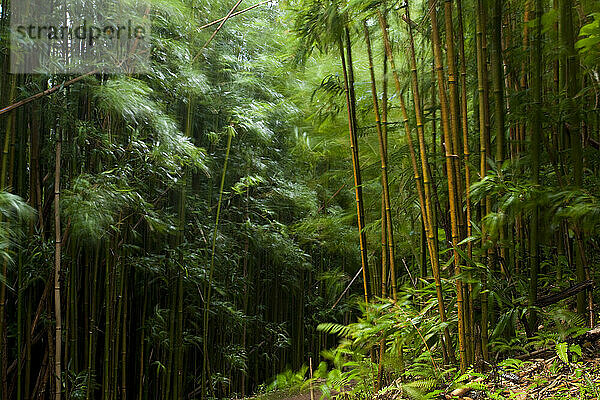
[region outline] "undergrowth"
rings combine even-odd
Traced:
[[[540,314],[540,328],[535,335],[526,336],[521,319],[531,309],[517,305],[499,317],[499,326],[506,325],[491,333],[490,351],[493,357],[489,362],[483,362],[479,354],[474,366],[463,374],[444,359],[440,338],[445,327],[456,324],[456,313],[449,313],[447,322],[442,323],[436,313],[437,302],[423,293],[433,289],[425,283],[421,289],[405,286],[398,291],[399,298],[396,302],[386,299],[360,306],[361,317],[354,323],[346,325],[334,323],[321,323],[317,329],[323,333],[337,336],[339,340],[337,347],[322,352],[323,360],[312,373],[312,380],[306,365],[296,372],[289,371],[278,375],[270,385],[263,387],[266,392],[283,389],[288,393],[298,393],[313,388],[323,399],[354,400],[385,398],[412,399],[435,399],[461,388],[480,391],[488,398],[495,399],[508,398],[481,383],[482,379],[500,373],[518,374],[528,363],[511,357],[541,349],[555,349],[558,356],[556,368],[568,368],[570,373],[583,380],[582,393],[598,393],[598,389],[578,362],[581,357],[581,347],[566,344],[566,338],[574,338],[586,332],[585,321],[581,316],[559,305],[548,307],[547,312]],[[381,354],[382,343],[385,351]]]

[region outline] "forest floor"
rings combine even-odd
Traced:
[[[572,341],[563,344],[562,351],[557,347],[534,352],[527,356],[522,356],[518,359],[509,359],[501,362],[489,372],[466,380],[460,385],[454,385],[440,395],[437,399],[455,399],[472,400],[495,399],[535,400],[550,399],[562,400],[571,399],[594,400],[600,399],[600,328],[597,327],[581,337]],[[396,391],[395,395],[387,396],[377,396],[376,400],[386,400],[410,398]]]
[[[259,396],[258,399],[263,400],[321,400],[321,391],[315,388],[313,392],[312,398],[310,391],[303,391],[299,393],[292,395],[285,394],[283,393],[267,395],[268,396]]]
[[[533,400],[548,399],[600,399],[600,329],[596,328],[568,344],[564,343],[561,351],[558,347],[536,352],[528,357],[506,361],[485,376],[474,380],[477,384],[467,386],[444,395],[445,399],[456,399],[473,400],[490,398],[499,399]],[[475,388],[480,385],[486,390],[468,390],[470,386]]]
[[[495,371],[476,382],[484,386],[486,390],[468,390],[468,388],[462,388],[446,394],[441,398],[452,399],[477,400],[482,399],[506,399],[527,400],[550,399],[600,399],[600,352],[593,355],[586,355],[579,361],[566,364],[556,355],[548,358],[536,358],[521,364],[519,370],[514,372],[506,372],[501,370]]]
[[[600,400],[600,326],[580,337],[564,344],[562,351],[557,347],[536,351],[527,355],[497,363],[495,367],[483,374],[474,374],[460,383],[438,388],[438,396],[425,395],[423,399],[440,399],[483,400],[488,399],[509,400],[539,400],[546,399],[565,400],[569,399]],[[320,400],[321,392],[315,384],[312,398],[308,389],[295,394],[286,394],[282,392],[259,396],[260,400]],[[396,382],[371,400],[387,400],[412,399],[402,388],[401,382]],[[354,399],[351,392],[341,394],[333,399]]]
[[[595,400],[600,400],[600,340],[593,345],[583,348],[581,359],[573,362],[566,363],[560,359],[558,355],[549,351],[547,357],[540,356],[523,362],[512,368],[498,368],[484,376],[476,378],[455,390],[448,390],[436,398],[447,399],[478,400],[491,399],[538,400],[547,399],[564,400],[568,399]],[[284,395],[268,398],[272,400],[319,400],[322,394],[316,387],[312,396],[309,390],[293,395]],[[373,400],[383,400],[412,399],[400,391],[391,390],[385,394],[375,396]]]
[[[518,379],[513,380],[501,377],[494,382],[490,382],[489,387],[490,391],[502,395],[506,398],[512,398],[521,400],[530,399],[545,399],[550,398],[561,399],[565,398],[582,399],[600,399],[600,358],[596,357],[592,358],[587,357],[575,364],[566,364],[559,360],[557,355],[551,358],[534,360],[527,369],[514,376]]]

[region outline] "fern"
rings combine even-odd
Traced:
[[[556,344],[556,352],[560,360],[567,364],[569,363],[568,357],[567,353],[568,347],[567,343],[563,342],[561,342]]]
[[[427,379],[422,379],[411,382],[403,386],[404,387],[412,387],[417,388],[423,391],[429,391],[434,388],[437,383],[437,380],[433,378],[429,378]]]
[[[340,337],[347,338],[351,338],[353,332],[351,326],[344,325],[335,323],[322,323],[317,326],[317,330],[326,333],[330,334],[334,334]]]

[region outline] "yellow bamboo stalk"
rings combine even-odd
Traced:
[[[452,149],[454,169],[454,178],[456,183],[455,192],[456,193],[457,215],[459,228],[458,233],[464,232],[464,224],[461,206],[462,202],[462,188],[460,170],[461,172],[460,141],[460,118],[458,88],[458,76],[455,59],[456,55],[454,43],[454,35],[452,5],[452,0],[445,0],[444,5],[444,17],[446,33],[446,55],[448,70],[448,83],[450,124],[452,136]]]
[[[460,78],[461,100],[460,104],[461,108],[461,120],[463,139],[463,149],[464,165],[465,185],[466,231],[467,238],[472,236],[472,217],[470,188],[471,182],[469,141],[468,122],[467,89],[466,76],[467,78],[466,66],[464,36],[464,31],[462,7],[462,0],[456,0],[458,19],[459,57],[460,65]],[[474,321],[472,290],[472,285],[470,282],[466,288],[467,314],[467,318],[465,326],[467,338],[467,350],[469,363],[473,361],[474,339],[473,335]],[[467,242],[467,254],[470,261],[472,258],[472,241]]]
[[[364,22],[364,32],[369,62],[369,67],[371,82],[371,89],[374,112],[379,145],[381,168],[381,173],[383,197],[384,201],[387,239],[387,248],[388,258],[391,270],[395,270],[394,243],[392,218],[391,213],[391,204],[390,200],[387,167],[387,161],[385,143],[381,126],[381,119],[378,102],[372,53],[370,38],[368,28]],[[397,292],[393,291],[393,298],[395,302],[397,299]]]
[[[366,243],[366,235],[364,229],[364,220],[362,192],[362,185],[359,160],[358,145],[358,139],[356,131],[356,124],[353,106],[353,97],[350,89],[353,85],[353,81],[350,80],[349,68],[347,66],[343,43],[340,37],[338,44],[340,52],[340,58],[342,65],[347,108],[350,142],[352,157],[353,172],[358,225],[360,250],[363,281],[364,298],[366,303],[368,303],[367,275],[368,265]],[[392,287],[395,292],[395,278],[393,270],[391,268],[392,276]],[[352,63],[350,58],[347,63]]]
[[[456,155],[452,154],[453,140],[449,117],[451,116],[444,86],[444,77],[441,44],[437,19],[436,0],[429,0],[435,67],[436,71],[438,91],[441,107],[442,125],[445,143],[445,150],[447,173],[452,240],[455,269],[456,274],[460,274],[460,268],[459,255],[457,250],[459,234],[458,231],[458,221],[457,196],[454,166],[455,166],[454,159]],[[459,342],[460,364],[461,371],[465,372],[467,365],[464,325],[464,309],[462,287],[462,279],[456,279],[457,295],[458,330]]]
[[[432,218],[428,217],[432,211],[431,202],[429,202],[429,213],[423,188],[423,184],[417,163],[417,159],[412,140],[411,132],[406,104],[402,95],[401,87],[387,31],[387,23],[382,13],[378,10],[378,16],[382,33],[386,53],[388,57],[400,103],[402,116],[412,164],[421,209],[421,213],[428,239],[428,248],[432,264],[432,270],[436,287],[436,294],[438,301],[438,310],[442,323],[447,320],[443,297],[439,267],[435,260],[438,260],[437,249],[433,240],[434,233],[431,228],[431,224]],[[446,349],[450,359],[454,359],[449,330],[447,327],[444,331],[444,338]]]

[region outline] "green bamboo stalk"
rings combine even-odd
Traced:
[[[111,325],[111,306],[110,283],[111,279],[110,256],[110,241],[109,239],[105,245],[105,302],[105,315],[104,338],[104,361],[103,386],[102,390],[103,394],[103,400],[110,400],[110,333],[112,328]]]
[[[128,333],[127,328],[128,300],[128,285],[126,284],[124,285],[123,304],[123,317],[121,337],[121,400],[126,400],[127,396],[127,367],[128,369],[127,360],[127,337]]]
[[[99,267],[100,249],[100,244],[97,244],[95,251],[92,283],[91,298],[91,302],[89,316],[88,346],[87,351],[87,371],[86,400],[93,398],[92,379],[92,375],[95,370],[94,365],[94,340],[96,332],[96,304],[97,298],[96,294],[99,290],[97,283],[97,279]]]
[[[494,125],[496,145],[495,160],[497,167],[500,168],[505,159],[505,112],[503,60],[502,55],[502,28],[503,6],[503,0],[493,0],[492,15],[491,43],[492,47],[490,58],[491,64],[491,73],[494,101]],[[500,252],[501,258],[500,267],[503,274],[508,274],[505,270],[505,263],[508,258],[507,253],[507,249],[504,240],[506,237],[506,227],[500,228]]]
[[[61,254],[62,242],[61,231],[60,208],[60,194],[61,160],[62,134],[59,130],[57,137],[55,157],[54,206],[55,236],[55,254],[54,277],[54,306],[55,328],[55,358],[54,362],[55,384],[56,389],[55,400],[61,400],[62,392],[62,327],[61,304],[61,285],[60,281],[61,265]]]
[[[538,185],[540,181],[540,146],[542,131],[541,107],[542,97],[542,29],[541,18],[543,14],[543,5],[541,0],[535,0],[535,15],[536,21],[534,38],[532,52],[532,68],[531,75],[533,98],[533,115],[530,152],[531,156],[532,182],[534,185]],[[538,275],[540,266],[538,237],[539,213],[538,207],[534,207],[530,223],[530,272],[529,305],[533,306],[537,300],[538,280]],[[535,311],[531,311],[529,318],[530,329],[533,333],[537,328],[537,315]]]
[[[467,78],[464,35],[463,13],[462,0],[456,0],[458,27],[459,57],[460,69],[460,87],[461,91],[460,106],[461,123],[462,131],[465,185],[465,201],[466,237],[472,237],[472,218],[471,195],[470,191],[471,181],[470,151],[469,146],[468,108],[467,89]],[[473,288],[473,283],[465,284],[466,310],[465,326],[467,338],[467,356],[469,364],[474,361],[474,336],[473,332],[474,328],[474,307],[472,294]],[[473,255],[471,240],[467,244],[467,255],[470,261]],[[472,282],[470,269],[468,272],[468,281]]]
[[[139,342],[139,361],[138,384],[138,395],[137,400],[143,400],[144,388],[149,386],[145,381],[146,376],[145,373],[145,335],[146,331],[145,322],[146,315],[148,302],[148,286],[147,281],[144,287],[143,302],[141,318],[141,332]]]
[[[228,136],[225,157],[220,184],[219,195],[215,220],[215,225],[213,233],[211,249],[211,259],[209,269],[209,277],[206,289],[205,290],[205,302],[203,322],[203,368],[202,372],[203,376],[202,383],[202,398],[205,398],[206,394],[206,389],[207,377],[210,378],[208,374],[209,363],[208,362],[208,335],[210,302],[212,290],[212,286],[214,271],[214,263],[219,220],[222,203],[223,192],[232,139],[235,132],[234,127],[230,125],[228,128]]]
[[[482,0],[477,0],[476,19],[476,41],[478,88],[479,122],[480,140],[480,176],[482,180],[487,175],[488,167],[488,160],[490,151],[489,146],[489,100],[487,58],[486,52],[485,11],[485,7]],[[481,304],[481,344],[482,354],[485,361],[489,361],[488,344],[488,296],[486,288],[486,282],[487,278],[484,272],[481,278],[482,283]],[[481,262],[486,265],[490,259],[485,251],[485,242],[487,238],[487,234],[483,225],[482,228],[482,253]],[[488,195],[481,206],[481,212],[482,218],[491,212],[491,203]]]
[[[574,46],[575,40],[573,9],[574,5],[570,0],[560,0],[560,14],[559,21],[561,46],[564,54],[561,60],[561,71],[560,76],[561,88],[565,94],[568,111],[568,128],[564,127],[563,130],[567,135],[571,148],[571,162],[573,170],[573,185],[581,188],[583,181],[583,159],[581,131],[580,127],[581,123],[578,112],[575,97],[579,91],[580,84],[579,71],[579,63],[576,50]],[[585,281],[585,270],[583,260],[583,254],[581,254],[578,246],[574,246],[577,282]],[[584,316],[586,312],[586,292],[577,293],[577,312]]]
[[[8,396],[7,372],[8,366],[7,335],[6,312],[6,284],[0,284],[0,353],[2,353],[1,360],[0,377],[1,383],[0,388],[3,398]],[[2,157],[2,164],[0,174],[0,186],[3,190],[7,185],[8,174],[7,171],[11,136],[12,136],[15,114],[11,113],[6,120],[6,124]],[[9,99],[14,98],[17,83],[15,74],[10,79]],[[2,262],[2,276],[6,278],[8,269],[8,262],[5,258]],[[3,216],[0,214],[0,221],[2,221]]]

